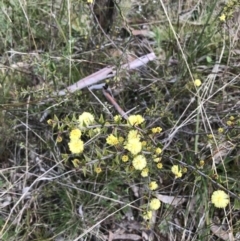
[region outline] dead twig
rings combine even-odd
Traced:
[[[95,84],[105,79],[115,76],[117,72],[115,66],[110,66],[102,69],[78,81],[72,85],[67,87],[68,88],[53,93],[53,96],[63,96],[69,93],[73,93],[74,92]],[[134,60],[129,63],[125,64],[120,67],[120,70],[131,70],[136,69],[142,66],[147,64],[149,61],[153,61],[156,57],[156,56],[153,52],[148,54]],[[125,118],[127,118],[126,114],[114,100],[110,95],[105,95],[107,93],[104,93],[105,96],[114,106],[121,115]],[[46,117],[49,113],[49,107],[47,110],[46,109],[40,119],[41,123]],[[48,101],[52,100],[52,98],[48,98],[50,99],[44,101],[38,104],[44,104]]]
[[[115,76],[117,71],[116,71],[114,66],[110,66],[102,69],[78,81],[72,85],[67,87],[67,88],[62,90],[58,92],[56,92],[53,94],[59,96],[63,96],[68,93],[72,93],[76,91],[97,83],[105,79]],[[125,64],[120,67],[120,70],[130,70],[135,69],[147,64],[149,61],[153,61],[156,57],[157,56],[153,53],[149,53],[149,54],[143,56],[137,59],[136,59],[129,63]]]
[[[113,96],[112,96],[103,86],[102,91],[105,97],[115,108],[121,116],[127,120],[128,118],[127,114],[125,113],[115,100]]]

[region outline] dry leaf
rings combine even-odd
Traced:
[[[221,163],[222,160],[234,149],[235,145],[229,141],[226,141],[224,142],[219,145],[218,146],[215,150],[211,150],[212,154],[212,157],[215,164],[217,164]]]
[[[4,198],[0,198],[0,207],[1,209],[11,204],[12,200],[11,196],[9,195],[5,196]]]
[[[181,197],[169,196],[165,195],[157,194],[155,195],[161,202],[166,203],[174,206],[178,206],[186,201],[188,199]]]
[[[109,239],[107,240],[134,240],[132,241],[138,240],[142,240],[142,237],[138,235],[134,234],[125,234],[111,233],[111,235]]]
[[[230,232],[228,232],[222,229],[222,227],[214,224],[212,224],[210,228],[211,230],[215,235],[223,240],[235,241],[234,240],[234,238],[232,233]]]
[[[150,37],[154,37],[154,33],[146,29],[137,30],[133,29],[131,30],[132,34],[132,35],[137,36],[142,35],[143,36]]]

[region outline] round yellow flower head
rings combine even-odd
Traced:
[[[200,87],[202,83],[200,79],[196,79],[195,81],[194,79],[194,84],[196,87]]]
[[[225,123],[229,126],[232,126],[233,124],[234,123],[230,120],[229,120]]]
[[[161,204],[161,203],[157,198],[153,198],[150,202],[149,206],[151,210],[158,210],[160,208]]]
[[[152,160],[157,163],[161,161],[162,158],[161,157],[157,157]]]
[[[114,116],[114,121],[115,123],[119,123],[122,119],[122,116],[118,115]]]
[[[73,155],[74,154],[79,154],[83,152],[84,148],[84,144],[82,140],[78,139],[79,140],[71,140],[68,144],[69,148]]]
[[[147,142],[145,141],[143,141],[141,142],[143,147],[145,147],[147,144]]]
[[[162,132],[162,128],[160,127],[156,127],[156,129],[157,133],[158,133]]]
[[[151,130],[153,134],[156,134],[157,133],[157,129],[156,128],[152,128]]]
[[[218,133],[220,133],[220,134],[224,132],[224,129],[222,128],[218,128]]]
[[[160,161],[158,164],[157,162],[157,167],[158,169],[162,169],[163,165]]]
[[[153,181],[149,183],[149,189],[152,190],[156,190],[158,187],[158,185],[156,181]]]
[[[139,139],[138,138],[135,138],[128,140],[127,144],[123,147],[132,153],[134,155],[139,154],[137,153],[141,152],[142,148],[142,145]]]
[[[79,117],[79,126],[82,127],[87,126],[93,123],[94,121],[94,117],[91,113],[87,112],[83,112]]]
[[[227,15],[223,14],[219,17],[219,19],[221,22],[225,22],[226,20],[226,16]]]
[[[80,130],[76,128],[77,129],[73,129],[70,133],[69,138],[70,136],[70,140],[78,140],[81,136],[81,131]]]
[[[153,134],[159,133],[163,130],[162,129],[161,127],[154,127],[156,128],[152,128],[151,130]]]
[[[149,169],[148,168],[144,168],[141,172],[141,176],[143,177],[147,177],[149,173]]]
[[[137,130],[131,130],[128,134],[128,138],[127,136],[128,140],[135,138],[136,138],[140,139],[140,135]]]
[[[129,115],[128,122],[128,123],[132,126],[138,125],[143,123],[145,120],[141,115],[131,115],[130,117]]]
[[[143,217],[144,220],[148,220],[152,218],[152,211],[148,211],[144,212],[142,217]]]
[[[162,153],[162,149],[160,148],[156,148],[155,153],[157,154],[161,154]]]
[[[147,164],[146,159],[143,155],[139,155],[135,157],[134,156],[133,163],[132,161],[133,167],[137,170],[141,170],[146,167]]]
[[[114,145],[120,144],[119,143],[119,141],[117,137],[116,137],[112,134],[108,136],[106,140],[107,144],[115,146]]]
[[[120,136],[118,139],[119,143],[123,143],[124,141],[124,137]]]
[[[127,155],[123,155],[122,157],[122,161],[125,162],[126,162],[130,159],[129,158]]]
[[[98,174],[102,172],[102,171],[101,167],[97,167],[93,170]]]
[[[229,196],[225,192],[221,190],[216,190],[218,191],[214,191],[212,195],[211,200],[215,207],[220,208],[224,208],[228,205],[230,200],[229,201]]]
[[[230,116],[229,119],[229,120],[234,121],[235,117],[234,116]]]
[[[203,167],[205,165],[205,161],[204,160],[200,160],[199,163],[200,167]]]
[[[213,139],[213,135],[211,134],[209,134],[207,135],[208,139]]]
[[[180,169],[178,165],[173,165],[171,169],[171,170],[175,176],[175,178],[179,178],[182,177],[182,172],[181,167]]]

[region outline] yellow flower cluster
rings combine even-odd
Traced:
[[[142,147],[143,147],[147,146],[147,142],[145,141],[140,142],[142,143]]]
[[[162,149],[160,148],[156,148],[155,153],[159,155],[160,154],[162,153]]]
[[[234,119],[235,121],[235,117],[234,116],[230,116],[227,122],[225,123],[229,126],[233,126],[235,124]]]
[[[157,163],[161,161],[162,158],[160,157],[154,157],[153,161]]]
[[[141,153],[142,147],[142,143],[140,141],[140,135],[137,130],[131,130],[128,135],[127,142],[125,146],[123,147],[126,149],[134,155],[137,155],[140,151]]]
[[[141,175],[143,177],[147,177],[149,173],[149,169],[147,167],[143,169],[142,168]]]
[[[212,134],[208,134],[210,135],[207,135],[208,139],[213,139],[213,135]]]
[[[182,172],[181,168],[177,165],[173,165],[171,169],[171,170],[175,176],[175,178],[179,178],[182,177]]]
[[[119,141],[117,137],[112,134],[107,137],[106,142],[110,145],[114,146],[119,144]]]
[[[156,128],[152,128],[151,130],[153,134],[159,133],[163,130],[162,129],[161,127],[154,127]]]
[[[219,17],[219,19],[221,22],[225,22],[226,20],[226,15],[224,13],[220,15],[222,16]]]
[[[80,131],[77,127],[76,129],[73,129],[70,133],[70,137],[69,135],[71,141],[72,140],[77,140],[81,138],[81,133],[82,135],[81,131],[81,129]]]
[[[127,138],[129,139],[127,140],[136,138],[140,139],[140,135],[137,130],[131,130],[128,134]]]
[[[135,138],[128,140],[126,145],[123,147],[132,153],[133,155],[137,155],[140,151],[141,153],[142,145],[139,139],[138,138]]]
[[[149,206],[151,210],[158,210],[160,208],[161,204],[161,203],[157,198],[153,198],[150,202]]]
[[[148,220],[152,218],[152,211],[147,211],[143,213],[143,218],[144,220]]]
[[[218,191],[214,191],[211,197],[211,200],[215,207],[220,208],[224,208],[228,205],[230,200],[229,201],[229,197],[225,192],[221,190],[216,190]]]
[[[84,148],[84,144],[82,140],[80,139],[81,135],[81,131],[80,130],[76,128],[77,129],[73,129],[70,133],[69,138],[70,136],[70,142],[68,144],[69,148],[73,155],[74,154],[79,154],[83,152]]]
[[[130,117],[129,115],[128,122],[131,126],[136,126],[141,124],[146,120],[140,115],[131,115]]]
[[[219,129],[218,127],[218,133],[220,134],[224,132],[224,129],[220,127]]]
[[[129,158],[127,155],[123,155],[122,157],[122,161],[125,162],[126,162],[130,159]]]
[[[156,181],[153,181],[149,183],[149,189],[152,190],[156,190],[158,187],[158,185]]]
[[[162,169],[163,165],[160,161],[158,164],[157,162],[157,167],[158,169]]]
[[[220,17],[219,18],[220,21],[223,22],[224,22],[229,19],[232,18],[234,12],[236,7],[239,6],[240,6],[240,4],[239,0],[228,0],[223,9],[223,11]]]
[[[200,160],[199,163],[199,164],[202,168],[205,164],[205,161],[204,160]]]
[[[114,116],[114,121],[115,123],[119,123],[122,119],[122,116],[118,115]]]
[[[97,167],[93,170],[98,174],[102,172],[102,171],[101,167]]]
[[[139,155],[135,157],[134,156],[133,163],[132,161],[133,166],[135,169],[136,170],[143,170],[143,168],[145,168],[147,164],[146,159],[143,155]]]
[[[119,143],[123,143],[124,141],[124,137],[120,136],[118,138]]]
[[[94,122],[94,117],[91,113],[87,112],[83,112],[79,117],[78,121],[79,123],[79,127],[81,128],[87,126],[88,126]]]
[[[79,140],[70,140],[70,142],[68,144],[69,148],[73,155],[74,154],[79,154],[83,152],[84,148],[84,144],[82,140],[78,139]]]
[[[196,79],[194,80],[194,84],[196,87],[200,87],[202,83],[200,79]]]

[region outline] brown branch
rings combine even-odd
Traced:
[[[128,118],[127,114],[125,113],[115,100],[108,91],[103,88],[102,87],[102,91],[105,97],[115,108],[121,116],[127,120]]]

